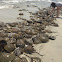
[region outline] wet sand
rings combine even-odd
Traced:
[[[16,22],[20,22],[24,21],[20,19],[21,20],[16,19],[19,17],[29,20],[30,20],[30,13],[28,12],[34,12],[38,11],[38,8],[37,7],[29,6],[31,7],[23,6],[25,7],[17,8],[12,8],[0,9],[0,22],[9,23]],[[24,15],[23,16],[19,16],[19,13],[23,13]],[[20,11],[18,10],[22,10],[25,9],[24,11]],[[28,11],[25,11],[26,10]]]
[[[44,54],[43,58],[43,62],[62,62],[62,17],[61,15],[59,19],[58,17],[56,22],[58,23],[59,27],[49,27],[49,29],[53,29],[52,30],[57,32],[52,34],[55,36],[56,36],[56,40],[50,40],[48,43],[44,44],[43,49],[40,50],[42,55],[42,52]]]

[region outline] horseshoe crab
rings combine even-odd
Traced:
[[[37,57],[31,57],[31,62],[41,62],[41,59]]]
[[[32,45],[33,43],[32,38],[27,39],[25,38],[24,37],[24,41],[26,45]]]
[[[29,34],[24,34],[23,37],[26,38],[31,38],[33,36]]]
[[[16,39],[14,38],[8,38],[10,39],[6,42],[9,44],[15,44],[16,43]]]
[[[21,60],[21,62],[28,62],[28,60],[24,57],[22,57]]]
[[[4,51],[4,48],[6,44],[7,46],[7,42],[5,40],[1,40],[0,43],[0,52]]]
[[[8,36],[7,33],[0,32],[0,37],[7,37]]]
[[[54,36],[49,36],[49,39],[54,40],[57,38]]]
[[[41,43],[41,39],[40,41],[39,37],[35,36],[37,37],[32,38],[34,44],[38,44]]]
[[[44,43],[45,43],[49,41],[48,37],[44,36],[40,36],[39,38],[43,44]]]
[[[22,48],[17,47],[14,51],[15,55],[18,56],[24,52],[24,49]]]
[[[14,51],[15,48],[14,44],[7,44],[4,48],[6,51],[10,53],[10,52]]]
[[[23,13],[19,13],[19,15],[25,15]]]
[[[15,56],[12,52],[11,54],[9,53],[0,53],[0,62],[12,62],[12,61],[15,57]]]
[[[25,43],[24,40],[20,39],[18,39],[16,43],[16,47],[19,47],[24,48],[25,47]]]
[[[31,59],[31,61],[29,62],[41,62],[41,59],[38,57],[31,57],[25,54],[23,54]]]
[[[34,49],[33,46],[29,45],[25,45],[24,52],[29,54],[33,53]]]
[[[20,58],[16,56],[14,60],[11,62],[21,62],[21,59]]]

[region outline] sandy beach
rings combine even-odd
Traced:
[[[44,56],[39,56],[38,54],[34,53],[33,52],[32,56],[39,57],[40,57],[42,61],[40,62],[60,62],[58,61],[62,62],[62,16],[59,16],[59,18],[56,18],[55,22],[59,25],[59,27],[49,26],[48,29],[53,30],[51,31],[55,31],[49,35],[52,35],[56,37],[56,39],[54,40],[48,40],[50,41],[46,43],[42,43],[40,44],[34,45],[35,50],[40,54]],[[26,21],[18,18],[22,18],[27,20],[30,20],[30,16],[32,16],[29,12],[35,13],[36,12],[40,9],[38,8],[42,9],[39,7],[34,6],[36,5],[28,5],[28,8],[27,5],[23,6],[22,8],[22,6],[18,8],[11,8],[1,9],[0,12],[0,22],[9,23],[17,22],[21,22]],[[19,13],[23,13],[23,16],[19,16]],[[23,11],[18,11],[21,10]]]
[[[42,52],[45,56],[43,58],[43,62],[60,62],[58,61],[62,62],[62,16],[58,16],[61,18],[57,18],[57,21],[56,22],[58,23],[59,27],[51,27],[53,31],[58,32],[53,34],[56,36],[56,40],[52,41],[51,40],[47,43],[44,45],[44,50],[43,48]]]

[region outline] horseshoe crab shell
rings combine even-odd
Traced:
[[[41,39],[40,41],[39,37],[35,36],[37,37],[32,38],[34,44],[38,44],[41,43]]]
[[[7,42],[5,40],[1,40],[0,43],[0,50],[1,52],[5,50],[4,49],[5,45],[7,45]]]
[[[49,41],[48,37],[45,37],[43,36],[38,38],[40,39],[42,43],[45,43]]]
[[[27,38],[31,38],[33,36],[29,34],[24,34],[23,37]]]
[[[37,57],[31,57],[31,62],[41,62],[41,59]]]
[[[14,51],[15,55],[18,56],[24,52],[24,49],[17,47]]]
[[[24,57],[22,57],[21,60],[21,62],[28,62],[28,60]]]
[[[20,58],[16,56],[14,60],[11,62],[21,62],[21,59]]]
[[[16,43],[16,47],[19,47],[24,48],[25,47],[25,43],[24,40],[20,39],[18,39]]]
[[[12,37],[16,39],[20,39],[21,37],[19,34],[15,33]]]
[[[9,53],[0,53],[0,62],[11,62],[15,57],[15,56],[12,52],[11,54]]]
[[[15,33],[20,32],[20,29],[18,27],[14,27],[13,29],[12,27],[12,32]]]
[[[26,45],[32,45],[33,43],[32,38],[27,39],[25,38],[24,37],[24,41]]]
[[[6,43],[11,44],[15,44],[16,43],[16,39],[14,38],[9,38],[8,42]]]
[[[25,15],[23,13],[19,13],[19,15]]]
[[[8,36],[7,33],[0,32],[0,37],[7,37]]]
[[[33,53],[34,49],[33,46],[29,45],[25,45],[24,52],[28,53],[29,54]]]
[[[54,40],[57,38],[54,36],[49,36],[49,39]]]
[[[4,48],[7,52],[11,52],[14,51],[15,47],[14,44],[7,44]]]

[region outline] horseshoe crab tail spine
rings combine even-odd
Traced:
[[[39,53],[35,51],[34,53],[36,53],[40,55],[41,56],[45,56],[43,55],[42,55]]]

